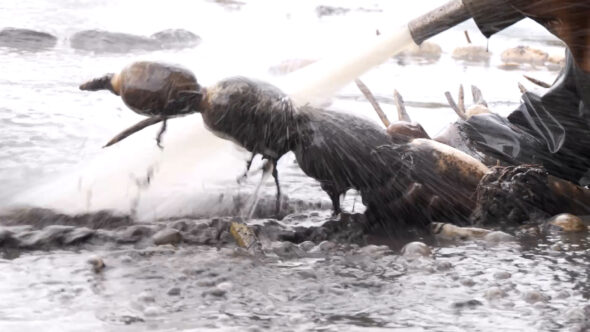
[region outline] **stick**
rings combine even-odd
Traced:
[[[551,85],[547,83],[534,78],[530,77],[526,75],[523,75],[525,78],[535,84],[544,88],[550,88],[551,86]]]
[[[481,91],[477,86],[473,85],[471,86],[473,102],[476,104],[482,105],[486,107],[488,107],[488,105],[484,98],[483,99],[483,95]]]
[[[526,88],[519,82],[518,81],[518,85],[520,92],[524,94],[524,93],[528,92]]]
[[[470,38],[469,34],[467,30],[464,30],[464,33],[468,43],[471,44],[472,44],[472,42]]]
[[[459,117],[463,120],[467,120],[467,118],[466,114],[461,112],[459,108],[455,102],[450,92],[446,91],[448,92],[445,92],[445,95],[449,104],[451,107]]]
[[[164,120],[164,117],[154,116],[141,121],[134,125],[126,129],[111,139],[103,148],[108,147],[126,138],[134,133],[139,131],[147,127],[155,124],[160,122]]]
[[[458,96],[458,106],[460,110],[463,114],[466,114],[464,96],[464,89],[462,84],[460,84]]]
[[[360,91],[361,91],[366,98],[371,104],[377,113],[384,125],[387,127],[391,124],[387,117],[381,108],[373,95],[365,84],[359,79],[355,79],[355,82]]]
[[[401,95],[397,90],[394,90],[394,102],[396,106],[398,113],[398,120],[401,121],[411,122],[411,119],[408,113],[406,112],[405,103]]]

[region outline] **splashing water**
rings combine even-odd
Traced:
[[[284,88],[298,105],[308,104],[319,105],[340,89],[370,69],[380,64],[410,46],[415,44],[407,26],[403,26],[399,30],[383,35],[378,36],[373,40],[362,45],[352,43],[349,48],[334,56],[323,59],[290,75],[284,83]]]

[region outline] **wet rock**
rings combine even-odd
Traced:
[[[438,262],[435,264],[437,272],[438,271],[447,271],[451,269],[452,269],[453,265],[449,262]]]
[[[141,225],[135,225],[124,229],[118,233],[118,242],[123,243],[135,243],[139,241],[149,237],[154,233],[153,229],[147,226]]]
[[[588,227],[584,223],[581,218],[572,214],[564,213],[565,214],[560,214],[552,218],[548,221],[548,225],[555,229],[565,232],[583,232],[587,231]]]
[[[271,246],[271,250],[279,257],[289,259],[303,257],[305,256],[305,252],[295,244],[290,242],[273,242]]]
[[[389,255],[393,253],[391,249],[387,246],[383,245],[367,245],[357,250],[358,254],[369,256],[375,258],[382,257],[386,255]]]
[[[0,29],[0,47],[4,47],[17,50],[33,52],[46,50],[54,47],[57,42],[57,38],[51,34],[27,29],[9,28]]]
[[[314,243],[310,241],[305,241],[301,243],[300,242],[299,247],[300,249],[306,252],[310,251],[314,246],[315,248],[315,243]]]
[[[499,271],[501,272],[497,272],[493,274],[494,279],[499,280],[503,280],[511,278],[511,273],[503,271]]]
[[[96,257],[92,257],[86,261],[90,264],[93,271],[93,272],[98,273],[102,272],[106,266],[102,258],[97,256]]]
[[[480,46],[467,46],[465,47],[459,47],[454,50],[452,54],[452,59],[459,60],[469,62],[483,62],[488,63],[492,54],[485,48]]]
[[[498,287],[493,287],[487,290],[486,290],[484,294],[484,298],[489,301],[492,301],[500,299],[506,296],[506,294],[503,290]]]
[[[448,240],[470,240],[483,238],[487,235],[491,233],[492,231],[480,228],[466,227],[461,227],[450,224],[444,223],[431,223],[431,227],[433,232],[437,238]]]
[[[437,61],[440,59],[442,52],[442,48],[438,44],[431,42],[426,41],[419,45],[414,45],[395,56],[396,59],[405,60],[416,60],[420,62],[432,63]]]
[[[472,279],[463,279],[459,282],[461,282],[461,284],[467,287],[471,287],[475,285],[476,284],[474,280]]]
[[[317,275],[315,271],[312,269],[300,269],[302,270],[298,270],[297,273],[302,279],[317,279]]]
[[[215,289],[205,291],[204,293],[203,291],[203,296],[204,296],[222,297],[226,295],[227,291],[222,289],[215,288]]]
[[[232,283],[228,281],[224,281],[216,285],[216,288],[220,290],[226,291],[227,292],[233,289],[233,283]]]
[[[549,297],[536,290],[530,290],[532,291],[528,291],[523,294],[523,298],[527,303],[532,304],[539,302],[547,302],[549,299]]]
[[[430,248],[425,244],[421,242],[412,242],[407,244],[401,249],[401,253],[404,257],[408,258],[429,257],[433,254]]]
[[[159,307],[155,306],[149,306],[145,308],[144,308],[143,312],[145,316],[151,317],[149,316],[155,316],[159,315],[162,311]]]
[[[154,244],[159,245],[164,245],[168,244],[175,245],[179,244],[182,240],[182,234],[178,230],[171,228],[166,228],[153,235],[152,239],[153,239]]]
[[[0,224],[13,226],[30,225],[37,229],[40,229],[52,225],[67,225],[79,227],[86,227],[92,229],[113,229],[132,225],[135,221],[129,216],[116,213],[112,211],[104,210],[91,213],[79,214],[73,216],[60,213],[51,209],[37,208],[18,208],[5,211],[0,215]]]
[[[152,293],[146,292],[142,292],[137,296],[137,300],[142,303],[151,303],[155,302],[155,298]]]
[[[64,244],[69,245],[75,245],[84,242],[88,241],[95,233],[95,231],[85,227],[80,227],[82,228],[76,228],[67,233],[64,238]]]
[[[86,30],[75,33],[70,39],[70,43],[71,47],[78,50],[99,53],[128,53],[134,51],[153,51],[162,49],[192,47],[200,44],[200,37],[188,31],[179,29],[171,29],[156,33],[150,37],[140,36],[130,34],[113,32],[98,30]]]
[[[315,10],[318,17],[341,15],[348,13],[351,9],[340,7],[336,7],[324,5],[319,5],[321,6],[317,6]]]
[[[484,304],[480,301],[473,299],[472,300],[456,302],[452,304],[452,307],[456,309],[471,309]]]
[[[154,39],[146,37],[123,33],[119,33],[99,30],[86,30],[75,33],[70,39],[70,43],[71,47],[78,50],[87,51],[98,53],[127,53],[133,51],[152,51],[161,49],[160,42]]]
[[[159,41],[162,48],[170,49],[175,48],[182,48],[195,47],[201,43],[201,38],[197,35],[189,31],[182,29],[168,29],[155,33],[150,37]]]
[[[501,243],[517,241],[515,237],[511,235],[501,231],[493,231],[486,235],[484,238],[485,241],[491,243]]]
[[[182,290],[178,287],[174,287],[170,289],[169,289],[167,293],[170,296],[176,296],[180,295],[181,291]]]
[[[520,46],[508,49],[501,53],[501,59],[504,63],[511,64],[517,64],[540,65],[544,65],[548,58],[548,54],[546,52],[526,46]]]

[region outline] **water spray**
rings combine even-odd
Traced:
[[[473,18],[481,31],[487,38],[524,18],[522,14],[515,10],[504,0],[453,0],[411,21],[407,25],[396,31],[378,36],[376,40],[364,47],[355,46],[353,50],[345,56],[324,59],[293,73],[288,77],[284,87],[298,105],[311,104],[319,105],[327,98],[347,84],[357,78],[370,69],[384,62],[391,57],[412,45],[416,46],[433,36],[467,20]]]

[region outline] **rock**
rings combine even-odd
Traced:
[[[88,51],[98,53],[126,53],[134,51],[154,51],[162,48],[158,40],[146,37],[123,33],[119,33],[99,30],[86,30],[75,33],[70,39],[70,44],[72,48],[83,51]]]
[[[437,238],[449,240],[470,240],[483,238],[487,235],[493,231],[479,228],[465,227],[461,227],[450,224],[444,223],[432,223],[431,227]]]
[[[401,253],[404,257],[408,258],[429,257],[432,255],[431,249],[425,244],[421,242],[412,242],[407,244],[401,249]]]
[[[182,234],[178,230],[171,228],[166,228],[153,235],[152,239],[153,239],[154,244],[159,245],[163,245],[170,244],[175,245],[179,244],[182,240]]]
[[[539,302],[547,302],[549,299],[549,297],[535,290],[530,290],[532,291],[528,291],[523,294],[523,298],[527,303],[532,304]]]
[[[311,241],[305,241],[299,244],[299,248],[306,252],[310,251],[315,245],[316,244]]]
[[[303,257],[305,256],[305,252],[295,244],[291,242],[285,241],[283,242],[273,242],[271,246],[271,250],[278,256],[282,258],[286,258],[289,259]]]
[[[161,313],[161,309],[159,307],[155,306],[147,306],[149,307],[144,308],[143,312],[145,316],[155,316]]]
[[[226,295],[227,291],[220,289],[216,289],[218,288],[214,289],[203,292],[203,296],[208,296],[208,295],[216,297],[222,297]]]
[[[302,270],[298,270],[297,273],[302,279],[317,279],[317,275],[315,271],[312,269],[300,269]]]
[[[483,303],[477,300],[473,299],[471,300],[466,301],[454,302],[452,306],[457,309],[472,308],[483,305]]]
[[[546,65],[548,69],[553,70],[559,70],[565,66],[565,57],[562,53],[558,55],[551,55],[547,58]]]
[[[419,45],[414,45],[395,56],[397,59],[404,58],[415,58],[418,60],[426,60],[432,62],[439,60],[441,56],[442,52],[442,48],[438,44],[431,42],[426,41]]]
[[[316,7],[316,13],[318,17],[329,16],[338,15],[342,15],[347,13],[351,10],[350,9],[341,7],[337,7],[322,5]]]
[[[102,272],[102,271],[106,266],[102,258],[97,256],[93,257],[92,257],[86,262],[91,265],[93,272],[98,273]]]
[[[493,231],[484,236],[484,240],[487,242],[494,243],[498,243],[511,242],[516,240],[517,239],[513,236],[509,234],[499,231]]]
[[[57,42],[57,38],[51,34],[27,29],[7,28],[0,30],[0,47],[5,47],[18,50],[34,52],[46,50],[54,47]]]
[[[151,303],[155,302],[155,298],[152,293],[146,292],[142,292],[137,296],[137,300],[140,302],[145,303]]]
[[[526,46],[518,46],[518,47],[505,50],[501,55],[501,59],[504,63],[513,64],[511,63],[518,64],[541,65],[544,65],[548,58],[548,54],[546,52]]]
[[[465,47],[459,47],[454,50],[452,54],[452,59],[470,62],[489,62],[491,54],[486,48],[479,46],[467,46]]]
[[[511,273],[503,271],[499,271],[501,272],[497,272],[493,274],[494,279],[498,280],[502,280],[509,279],[511,277]]]
[[[471,287],[475,285],[476,284],[474,280],[472,279],[463,279],[459,282],[461,282],[461,284],[467,287]]]
[[[201,43],[201,38],[197,35],[189,31],[182,29],[168,29],[155,33],[150,37],[159,41],[162,48],[170,49],[173,48],[182,48],[195,47]]]
[[[375,258],[381,257],[387,255],[392,254],[392,250],[387,246],[383,245],[367,245],[357,250],[358,254],[369,256]]]
[[[233,287],[233,283],[232,283],[228,281],[224,281],[216,285],[216,288],[228,292],[226,291],[230,291]]]
[[[486,300],[491,301],[496,300],[502,298],[506,296],[506,294],[503,290],[498,287],[493,287],[485,291],[484,297]]]
[[[176,296],[180,295],[181,291],[182,290],[178,287],[174,287],[170,289],[169,289],[167,293],[168,295],[172,296]]]
[[[548,221],[548,224],[561,231],[566,232],[584,232],[588,230],[587,226],[583,222],[581,218],[572,214],[567,213],[563,213],[556,216],[552,218]]]

